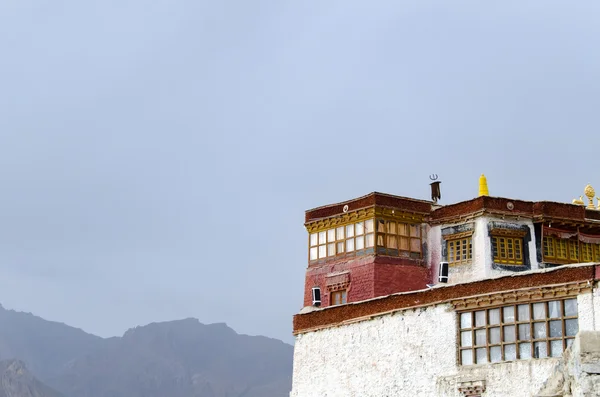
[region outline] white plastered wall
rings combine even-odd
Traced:
[[[508,220],[485,216],[480,216],[474,220],[474,231],[472,237],[472,261],[468,264],[456,265],[450,266],[449,273],[449,284],[454,284],[468,282],[505,274],[513,273],[511,270],[505,270],[493,269],[492,250],[492,246],[488,228],[489,222],[503,222],[515,225],[524,225],[529,228],[531,239],[528,243],[529,260],[531,265],[531,270],[539,269],[540,267],[537,261],[535,235],[533,222],[530,220]],[[440,230],[437,234],[433,232],[429,244],[445,244],[441,239],[441,229],[450,226],[454,226],[454,224],[447,224],[440,227],[432,228],[432,233],[436,228]]]
[[[600,330],[600,287],[599,289],[597,284],[592,292],[585,293],[578,296],[578,317],[579,330],[592,331],[596,331]]]
[[[487,397],[496,396],[531,396],[538,392],[560,362],[560,358],[537,359],[462,367],[457,365],[456,314],[448,305],[440,305],[422,309],[410,310],[387,315],[352,324],[320,330],[298,335],[295,342],[292,397],[345,397],[438,396],[459,397],[458,384],[463,381],[474,380],[485,380]],[[579,330],[600,330],[600,291],[596,288],[594,292],[578,296]]]

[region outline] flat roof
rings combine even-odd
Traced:
[[[350,212],[375,206],[393,208],[408,212],[426,215],[428,223],[441,223],[454,220],[468,215],[483,212],[526,217],[539,222],[546,221],[585,224],[591,226],[600,226],[600,210],[596,208],[592,209],[582,205],[549,201],[528,201],[502,197],[480,196],[468,200],[446,205],[435,204],[431,201],[393,195],[377,192],[372,192],[367,195],[341,202],[318,207],[306,211],[305,218],[305,223],[315,222],[319,220],[338,216],[345,213],[344,208],[348,206],[347,211]]]

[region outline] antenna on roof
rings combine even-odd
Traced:
[[[433,174],[428,177],[433,181],[430,185],[431,187],[431,197],[433,202],[436,203],[441,197],[440,185],[441,181],[437,181],[438,177],[438,175],[437,174]]]

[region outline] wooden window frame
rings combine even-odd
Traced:
[[[472,236],[474,231],[466,231],[468,232],[456,233],[444,236],[446,247],[446,258],[450,266],[452,266],[472,263],[473,254],[472,253],[473,249]],[[457,260],[455,254],[457,245],[462,253],[461,257]],[[465,251],[463,245],[468,247]]]
[[[473,365],[517,361],[525,359],[534,359],[560,357],[566,348],[572,344],[579,329],[577,295],[558,298],[490,306],[457,312],[457,362],[461,365]],[[559,302],[560,313],[558,317],[550,317],[549,302]],[[534,305],[543,304],[544,318],[534,318]],[[570,301],[575,303],[574,309],[575,315],[566,316],[565,301]],[[560,322],[560,336],[551,336],[551,322]],[[499,329],[499,342],[491,343],[490,339],[491,329]],[[520,319],[519,312],[519,306],[528,306],[528,319]],[[499,319],[497,323],[491,324],[490,317],[490,310],[499,310]],[[567,321],[576,320],[577,328],[567,336]],[[500,360],[492,361],[491,348],[500,348]],[[505,340],[505,330],[509,327],[513,327],[514,340]],[[477,344],[477,331],[485,331],[485,344]],[[506,346],[514,346],[514,359],[506,359]],[[483,325],[476,324],[476,313],[483,312],[485,321]],[[543,324],[543,327],[536,328],[544,331],[544,336],[537,338],[535,332],[535,324]],[[505,318],[505,308],[511,307],[513,311],[513,317],[512,321]],[[485,361],[477,362],[477,351],[485,349]],[[539,350],[536,350],[538,344],[545,344],[545,356],[539,358]],[[528,344],[530,354],[522,358],[521,349]],[[463,334],[470,335],[470,345],[463,346]],[[559,354],[553,351],[556,345],[551,342],[561,341],[561,349]],[[470,326],[462,327],[463,314],[470,319]],[[470,351],[470,363],[463,364],[463,351],[468,356]],[[526,330],[528,335],[521,335],[521,329]]]
[[[375,245],[378,253],[382,253],[386,255],[399,257],[407,255],[413,259],[422,259],[422,244],[423,235],[420,223],[412,223],[383,218],[375,218]],[[408,249],[402,248],[402,240],[408,242]],[[413,250],[413,242],[418,243],[419,251]],[[390,244],[389,241],[395,241],[395,247]],[[392,222],[395,226],[392,228],[389,226]],[[381,223],[383,229],[380,230]],[[403,233],[402,229],[406,230]]]
[[[375,221],[374,217],[362,220],[338,225],[323,230],[319,230],[309,233],[308,240],[309,249],[308,256],[309,263],[320,261],[328,260],[336,257],[351,256],[366,249],[374,248],[375,244],[375,235],[374,231],[369,231],[367,226],[370,222],[372,230],[374,229]],[[356,235],[357,224],[363,224],[363,233]],[[363,248],[357,249],[356,246],[357,240],[363,238]],[[325,248],[325,255],[322,257],[319,255],[321,246]],[[352,241],[353,249],[349,251],[348,248],[350,239]],[[330,245],[333,244],[334,255],[330,255]],[[313,260],[311,250],[316,249],[316,256]],[[372,236],[373,244],[368,246],[369,236]],[[349,237],[348,228],[351,227],[353,237]],[[325,235],[325,240],[323,243],[319,240],[321,235]],[[312,239],[316,235],[316,244],[313,244]],[[342,229],[341,239],[337,229]],[[339,249],[339,244],[343,244],[343,251]]]
[[[545,235],[543,238],[543,261],[560,264],[592,262],[600,261],[600,244],[596,243],[585,243],[574,237],[568,238],[562,238],[552,235]]]
[[[348,303],[347,302],[347,289],[340,289],[338,290],[330,291],[330,306],[334,306],[344,304]],[[339,295],[340,298],[339,303],[336,303],[336,299]]]
[[[526,232],[522,230],[502,229],[498,228],[491,231],[491,238],[493,258],[495,263],[508,266],[523,266],[525,262],[525,246],[524,239]],[[504,240],[504,254],[502,254],[502,246],[501,244]],[[511,246],[512,244],[512,256],[510,253]]]

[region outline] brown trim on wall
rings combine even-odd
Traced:
[[[600,274],[600,265],[592,264],[586,266],[567,266],[547,271],[523,274],[518,274],[468,283],[392,295],[361,302],[316,310],[309,313],[295,315],[293,321],[293,333],[297,334],[335,326],[345,322],[355,321],[404,309],[426,306],[454,301],[463,298],[520,289],[563,284],[597,279]]]

